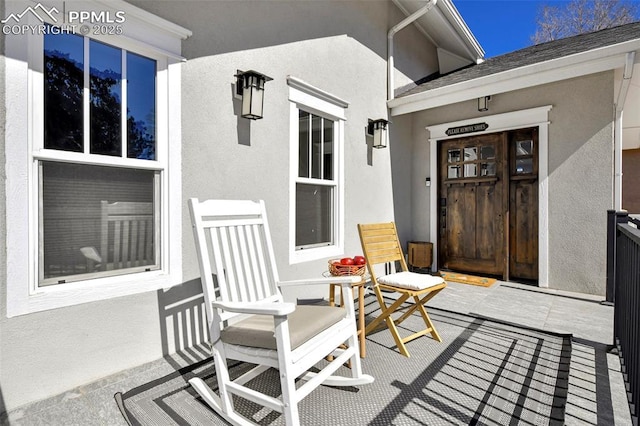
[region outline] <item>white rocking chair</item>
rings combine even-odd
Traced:
[[[190,199],[189,204],[197,249],[218,386],[218,396],[201,378],[194,378],[189,381],[201,397],[221,416],[234,425],[252,425],[252,421],[235,411],[232,395],[246,399],[272,410],[282,413],[287,426],[299,424],[298,403],[321,384],[336,386],[354,386],[373,382],[373,377],[362,374],[351,285],[361,277],[335,277],[283,282],[279,281],[263,202],[222,200],[201,201]],[[345,308],[322,306],[300,306],[283,302],[279,287],[287,286],[340,283],[345,294]],[[244,385],[270,368],[279,369],[282,397],[277,399]],[[258,365],[234,380],[230,379],[227,363],[228,358]],[[331,375],[348,360],[352,364],[349,376]],[[328,354],[335,356],[332,362],[323,361]],[[314,366],[321,370],[316,373],[307,371]]]

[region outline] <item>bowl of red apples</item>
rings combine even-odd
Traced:
[[[358,255],[353,257],[346,257],[339,259],[333,259],[328,262],[329,267],[329,271],[333,276],[356,275],[364,275],[366,267],[366,259],[362,256]]]

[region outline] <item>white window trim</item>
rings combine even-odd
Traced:
[[[290,162],[289,219],[289,264],[295,264],[325,258],[339,256],[344,253],[344,140],[346,112],[349,103],[329,93],[315,87],[297,78],[290,76],[286,79],[289,86],[290,116]],[[336,183],[334,229],[335,244],[301,250],[296,250],[295,238],[296,222],[296,184],[298,180],[298,143],[299,135],[298,131],[299,109],[330,119],[335,122],[337,136],[335,142],[335,150],[337,157],[335,183]]]
[[[535,127],[539,129],[538,138],[539,156],[538,169],[538,195],[539,199],[538,224],[538,287],[549,287],[549,203],[548,178],[549,120],[548,116],[552,106],[548,105],[535,108],[459,121],[440,124],[426,127],[430,134],[430,164],[431,176],[438,176],[438,161],[437,152],[438,142],[449,139],[459,138],[460,135],[447,136],[446,132],[448,128],[461,126],[481,122],[489,124],[488,131],[465,134],[464,137],[524,128]],[[437,184],[432,184],[430,188],[430,233],[434,245],[432,270],[437,270],[438,261],[437,256],[438,217],[437,206]]]
[[[38,148],[41,144],[43,116],[43,85],[42,68],[34,67],[34,57],[42,56],[43,36],[23,35],[5,35],[5,104],[6,116],[5,139],[6,179],[7,313],[8,317],[167,288],[182,282],[181,235],[182,212],[181,175],[181,87],[180,48],[181,40],[191,35],[190,31],[121,1],[87,1],[73,5],[81,10],[114,11],[125,10],[127,20],[123,36],[102,36],[94,39],[158,60],[157,87],[157,160],[154,165],[142,160],[128,159],[114,160],[126,167],[163,168],[160,195],[162,253],[159,270],[79,281],[53,286],[37,287],[38,241],[38,184],[36,178],[38,160],[47,158],[74,161],[76,157]],[[20,12],[34,2],[7,2],[6,14]],[[43,5],[62,7],[62,2],[42,1]]]

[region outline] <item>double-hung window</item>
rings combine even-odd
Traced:
[[[75,34],[44,34],[43,77],[44,134],[43,147],[36,156],[37,172],[39,230],[38,235],[38,287],[60,284],[113,275],[158,270],[161,263],[160,255],[163,237],[159,225],[163,221],[159,193],[167,166],[157,159],[156,118],[156,82],[157,60]]]
[[[317,247],[330,246],[336,243],[334,216],[337,189],[337,182],[334,178],[335,161],[334,148],[334,142],[336,138],[336,126],[333,120],[299,109],[299,115],[298,175],[296,181],[296,193],[295,215],[296,219],[295,236],[296,251]]]
[[[169,287],[181,281],[180,225],[181,221],[180,164],[180,41],[190,35],[189,31],[120,1],[112,7],[125,8],[117,12],[132,23],[133,38],[124,27],[123,35],[84,35],[65,30],[61,18],[45,24],[45,30],[32,34],[10,35],[6,37],[8,87],[6,99],[7,223],[7,315],[11,316]],[[95,2],[96,11],[111,7]],[[161,39],[167,44],[161,48],[156,41]]]
[[[291,103],[291,144],[292,186],[290,193],[291,237],[290,262],[295,263],[341,254],[343,248],[343,213],[344,209],[343,194],[343,142],[346,102],[295,78],[289,77],[289,96]]]

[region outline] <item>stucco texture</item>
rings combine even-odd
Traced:
[[[612,208],[613,174],[612,166],[613,156],[613,104],[614,88],[613,71],[588,76],[492,96],[489,112],[478,112],[476,100],[469,101],[413,114],[413,162],[414,168],[413,197],[413,232],[416,238],[430,240],[429,219],[434,207],[429,205],[429,193],[418,182],[431,174],[429,168],[429,150],[427,126],[461,120],[471,120],[489,115],[551,105],[549,132],[548,176],[549,262],[549,288],[601,295],[605,295],[606,251],[606,210]]]
[[[612,121],[613,73],[607,73],[548,88],[559,99],[551,114],[549,158],[549,282],[551,287],[571,291],[604,295],[606,286],[606,210],[612,208],[613,178],[613,125]]]
[[[182,112],[183,276],[185,283],[169,292],[158,291],[14,317],[7,319],[5,285],[0,285],[0,339],[0,385],[6,409],[10,410],[157,358],[170,351],[174,340],[165,307],[180,299],[188,299],[200,292],[199,276],[186,201],[189,197],[265,199],[268,212],[281,279],[319,276],[326,268],[326,258],[292,265],[288,263],[290,211],[289,206],[289,109],[287,76],[294,76],[349,102],[346,112],[344,148],[345,255],[361,254],[356,223],[394,220],[395,209],[401,207],[403,218],[407,215],[403,202],[395,206],[393,190],[406,173],[392,173],[392,149],[373,150],[365,134],[367,119],[386,118],[386,30],[404,17],[390,2],[262,2],[130,1],[134,5],[190,29],[194,35],[183,42],[182,87]],[[436,71],[436,49],[414,28],[406,28],[396,39],[397,86]],[[231,92],[236,70],[254,69],[275,79],[266,85],[264,120],[250,121],[239,117],[239,103]],[[4,247],[8,247],[3,213],[0,223],[0,273],[6,278]],[[315,295],[326,296],[327,288],[318,288]],[[0,176],[4,176],[4,161],[0,161]],[[300,295],[287,294],[290,300]]]
[[[183,53],[188,59],[183,68],[183,193],[185,197],[264,199],[267,207],[280,276],[284,279],[306,276],[318,276],[327,269],[326,259],[289,265],[290,208],[289,204],[290,174],[289,108],[287,76],[296,77],[347,102],[344,143],[344,210],[345,256],[362,253],[355,224],[378,221],[391,221],[398,210],[393,191],[396,187],[395,161],[390,158],[398,149],[372,150],[365,135],[365,126],[369,118],[386,118],[386,31],[392,24],[400,21],[403,17],[391,3],[377,2],[274,2],[266,3],[226,2],[189,2],[189,9],[178,3],[133,2],[147,7],[152,11],[198,31],[183,44]],[[399,71],[397,85],[406,84],[419,76],[431,73],[437,67],[435,48],[425,41],[416,45],[415,40],[423,37],[413,28],[407,28],[396,41],[396,64]],[[250,122],[239,116],[239,101],[232,97],[233,75],[239,70],[255,69],[275,79],[266,84],[264,109],[265,119]],[[185,209],[184,234],[184,279],[196,278],[198,274],[188,217]],[[321,288],[311,294],[286,294],[290,299],[325,295],[327,289]],[[408,211],[403,202],[400,213]],[[192,7],[200,11],[194,15]],[[211,25],[214,20],[220,25]]]
[[[6,404],[2,387],[3,355],[3,346],[1,342],[5,341],[4,336],[4,318],[6,318],[6,252],[7,248],[6,239],[6,202],[0,203],[0,239],[3,243],[0,247],[0,421],[3,421],[3,414],[6,410]],[[6,98],[4,89],[0,90],[0,195],[0,200],[6,200],[6,179],[5,162],[6,162],[4,146],[6,142],[5,138]],[[4,37],[0,37],[0,71],[0,88],[5,88],[6,81],[5,72],[5,48]],[[5,12],[5,7],[4,2],[0,2],[0,15],[4,16]]]

